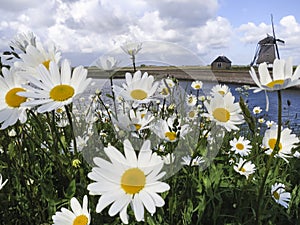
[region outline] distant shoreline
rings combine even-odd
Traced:
[[[212,82],[217,82],[227,84],[247,85],[252,86],[256,86],[249,72],[249,68],[246,67],[236,68],[225,70],[211,70],[210,67],[184,66],[179,67],[159,66],[152,66],[148,67],[138,67],[137,70],[141,70],[142,72],[146,72],[150,75],[152,75],[157,78],[164,78],[168,76],[173,77],[179,80],[196,80]],[[109,79],[108,73],[99,69],[95,67],[89,67],[88,70],[88,77],[99,79]],[[125,72],[133,72],[132,68],[121,68],[113,73],[113,77],[121,79],[125,77]],[[291,89],[300,89],[300,86],[294,86],[296,87],[291,87]]]
[[[140,67],[136,69],[143,72],[147,72],[155,77],[160,78],[166,77],[168,76],[173,77],[179,80],[190,80],[213,81],[217,81],[221,83],[226,83],[246,85],[255,85],[250,75],[248,70],[245,69],[241,70],[236,69],[224,70],[211,70],[206,67],[200,67],[185,66],[181,67],[144,67],[146,68]],[[109,77],[108,73],[104,72],[97,68],[88,68],[88,76],[93,78],[100,79],[108,79]],[[116,71],[113,75],[114,78],[124,78],[126,72],[133,72],[131,68],[123,68]]]

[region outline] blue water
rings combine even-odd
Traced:
[[[300,131],[300,89],[288,89],[282,91],[282,101],[283,105],[282,110],[283,120],[283,124],[290,127]],[[248,104],[250,111],[256,106],[260,106],[263,111],[257,117],[262,117],[266,120],[272,120],[277,123],[277,117],[278,105],[277,92],[268,92],[269,104],[269,110],[265,112],[266,106],[266,98],[264,92],[255,93],[254,94],[252,90],[248,90],[248,96],[242,95],[244,101]],[[102,92],[110,93],[110,82],[107,80],[98,79],[94,79],[95,85],[88,91],[90,95],[97,89],[104,91]],[[235,89],[241,87],[241,85],[231,84],[227,84],[238,102],[241,94]],[[188,93],[192,91],[190,87],[191,81],[180,81],[180,86]],[[205,94],[209,94],[212,87],[218,83],[208,83],[204,82],[203,88]],[[123,79],[114,80],[115,84],[121,85],[124,81]]]
[[[266,97],[265,92],[262,91],[257,93],[253,93],[251,89],[247,91],[248,95],[249,96],[245,96],[235,89],[243,87],[241,85],[233,84],[226,84],[230,89],[232,93],[235,97],[238,102],[241,95],[247,104],[251,112],[255,106],[261,106],[262,112],[258,115],[258,118],[263,117],[266,121],[269,120],[276,122],[278,121],[278,96],[276,91],[267,93],[269,101],[269,108],[266,112]],[[288,126],[297,130],[300,131],[300,89],[287,89],[282,91],[282,111],[283,125]]]
[[[300,122],[300,89],[288,89],[286,90],[282,90],[282,112],[283,122],[286,126],[288,122],[291,127],[297,127],[299,130]],[[266,107],[266,99],[265,92],[253,93],[253,90],[248,90],[249,96],[245,98],[251,110],[256,106],[260,106],[263,110],[262,115],[266,114],[264,118],[277,122],[278,113],[278,96],[276,91],[267,93],[269,101],[269,108],[268,112],[265,111]],[[235,90],[239,85],[228,85],[231,89],[233,95],[239,98],[240,94]]]

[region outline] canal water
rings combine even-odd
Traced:
[[[242,87],[242,85],[234,84],[226,84],[230,89],[232,93],[238,102],[241,94],[251,111],[255,106],[260,106],[263,111],[257,117],[262,117],[266,120],[277,122],[278,101],[277,96],[277,92],[268,92],[269,105],[269,109],[270,110],[266,111],[266,99],[265,92],[253,93],[253,90],[247,90],[248,96],[242,94],[237,90]],[[300,89],[288,89],[282,91],[282,101],[283,105],[282,109],[283,123],[285,127],[288,126],[294,129],[300,134]],[[108,79],[94,79],[94,85],[87,91],[86,95],[94,93],[95,89],[101,90],[105,93],[110,93],[110,83]],[[183,90],[188,94],[192,92],[194,93],[190,86],[192,81],[178,81]],[[219,83],[213,82],[202,82],[205,84],[203,86],[204,94],[209,94],[212,87]],[[124,81],[124,79],[116,79],[113,84],[121,85]]]

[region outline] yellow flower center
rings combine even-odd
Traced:
[[[230,112],[224,108],[216,108],[213,112],[213,117],[217,120],[221,122],[227,122],[230,118]]]
[[[144,172],[142,171],[138,168],[130,168],[124,172],[121,178],[121,186],[124,191],[128,194],[135,194],[142,190],[144,187],[146,183],[146,178]]]
[[[194,111],[190,111],[188,114],[189,118],[194,118],[195,116],[195,112]]]
[[[246,171],[243,167],[239,169],[240,171],[244,173],[245,171],[246,173]]]
[[[238,150],[243,150],[244,149],[244,145],[242,143],[238,143],[237,142],[236,147]]]
[[[174,132],[167,132],[165,133],[165,137],[167,137],[170,141],[174,141],[176,138],[176,133]]]
[[[194,86],[194,89],[200,89],[201,87],[201,85],[197,84]]]
[[[276,85],[283,85],[284,84],[284,80],[275,80],[271,82],[266,85],[267,86],[270,88],[272,88]]]
[[[77,216],[74,220],[73,223],[73,225],[86,225],[88,224],[88,220],[87,216],[86,216],[82,214],[82,215]]]
[[[133,99],[138,100],[142,100],[146,98],[147,98],[147,94],[144,90],[138,89],[134,89],[136,90],[132,90],[130,94]]]
[[[139,124],[134,124],[135,127],[137,131],[141,128],[141,125]]]
[[[68,85],[60,84],[62,85],[58,85],[51,89],[50,94],[50,98],[54,100],[55,101],[63,101],[67,100],[72,97],[73,97],[75,90],[74,92],[74,88],[69,85]]]
[[[46,60],[48,61],[44,61],[42,64],[49,70],[50,64],[50,60]]]
[[[219,90],[218,93],[223,96],[225,95],[225,91],[221,90]]]
[[[13,88],[11,89],[7,92],[5,96],[5,100],[8,106],[15,108],[20,107],[21,103],[25,102],[27,98],[26,97],[22,97],[17,95],[18,92],[25,91],[25,89],[21,88]]]
[[[274,191],[273,194],[274,198],[277,200],[279,200],[280,196],[278,192]]]
[[[271,149],[274,150],[277,139],[273,138],[269,139],[269,142],[268,142]],[[282,145],[283,144],[279,143],[279,151],[282,149]]]
[[[169,93],[169,92],[168,88],[163,88],[161,92],[162,95],[168,95]]]
[[[192,103],[194,98],[191,96],[189,97],[188,98],[188,103],[192,104],[190,103]]]

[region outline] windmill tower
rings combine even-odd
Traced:
[[[273,21],[273,17],[271,14],[271,19],[273,34],[273,36],[267,34],[267,37],[263,39],[258,42],[255,54],[253,59],[251,63],[250,62],[251,67],[253,64],[259,64],[265,62],[268,64],[273,64],[273,62],[277,57],[278,59],[280,58],[279,53],[277,42],[283,43],[284,45],[284,41],[276,38],[275,33]]]

